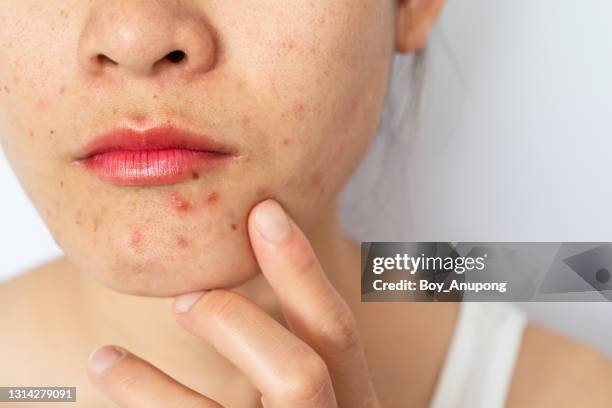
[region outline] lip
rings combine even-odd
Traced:
[[[103,180],[112,184],[137,186],[173,184],[192,178],[197,178],[201,173],[213,171],[228,163],[231,158],[236,157],[236,150],[207,136],[171,126],[146,129],[141,131],[129,128],[122,128],[97,136],[83,148],[76,161]]]

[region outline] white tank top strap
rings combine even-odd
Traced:
[[[456,326],[435,392],[430,405],[431,408],[504,408],[527,321],[526,313],[515,305],[510,303],[493,303],[465,302],[461,304]]]

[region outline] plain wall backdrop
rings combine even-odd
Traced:
[[[449,0],[429,44],[427,73],[421,109],[423,114],[418,133],[410,134],[410,147],[394,158],[407,166],[402,179],[394,182],[384,211],[377,206],[381,201],[369,196],[369,176],[380,171],[380,150],[373,149],[345,191],[343,222],[352,235],[365,240],[450,241],[612,241],[612,183],[608,180],[612,170],[612,75],[612,2],[605,0],[572,1],[568,0]],[[4,158],[0,154],[0,184],[4,190],[0,218],[0,280],[6,280],[29,268],[61,253],[19,186]],[[612,303],[531,303],[523,305],[534,320],[586,341],[612,354]]]

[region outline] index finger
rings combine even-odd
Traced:
[[[363,406],[365,400],[375,400],[375,394],[354,317],[349,307],[327,278],[310,244],[296,223],[291,220],[279,204],[273,200],[266,200],[256,206],[250,214],[248,223],[251,242],[258,262],[264,275],[277,295],[286,319],[293,332],[314,348],[326,363],[330,372],[338,400],[345,406]]]

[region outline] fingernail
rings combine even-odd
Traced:
[[[260,233],[268,240],[277,243],[287,237],[290,231],[290,225],[288,217],[280,205],[275,200],[266,200],[257,207],[255,218],[255,223]]]
[[[173,308],[176,313],[183,313],[188,311],[191,307],[206,291],[197,291],[199,292],[194,292],[181,295],[176,297],[174,303]]]
[[[116,363],[121,358],[126,355],[126,351],[122,349],[118,348],[114,346],[102,346],[96,350],[89,356],[88,361],[88,365],[93,373],[100,375],[106,371]]]

